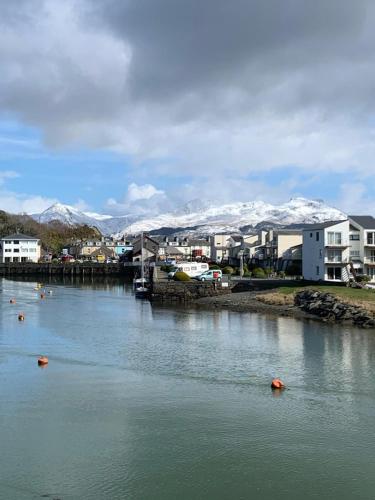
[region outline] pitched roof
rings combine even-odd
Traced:
[[[328,227],[336,225],[347,221],[347,219],[344,220],[328,221],[322,223],[316,224],[306,224],[303,229],[303,231],[314,230],[319,230],[324,229]]]
[[[362,227],[362,228],[367,229],[375,229],[375,218],[371,216],[367,215],[358,216],[356,215],[349,215],[349,218]]]
[[[13,234],[6,236],[2,237],[1,240],[31,240],[38,241],[39,239],[39,238],[31,236],[25,235],[20,233],[18,234]]]

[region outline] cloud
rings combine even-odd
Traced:
[[[4,184],[7,179],[10,179],[19,177],[19,175],[17,172],[9,170],[5,171],[0,171],[0,186]]]
[[[0,190],[0,209],[10,213],[24,213],[31,214],[40,213],[59,200],[56,199],[44,197],[37,195],[30,195],[8,191],[4,191]]]
[[[163,195],[164,191],[156,189],[153,185],[149,184],[141,185],[140,186],[134,183],[132,183],[128,186],[127,199],[130,203],[140,200],[147,200],[156,195]]]
[[[109,198],[106,203],[106,210],[113,214],[129,214],[127,213],[148,214],[158,212],[162,210],[171,210],[170,202],[163,190],[159,190],[154,186],[150,184],[138,185],[135,183],[131,183],[128,188],[123,200],[119,201],[113,198]]]
[[[234,186],[237,178],[238,190],[227,188],[228,196],[238,197],[248,174],[279,170],[291,165],[297,169],[316,174],[327,171],[360,175],[370,180],[374,178],[375,61],[373,55],[375,48],[375,4],[369,0],[317,0],[313,2],[246,0],[214,0],[177,2],[173,0],[105,0],[98,2],[91,0],[42,0],[11,2],[0,0],[2,11],[0,38],[0,111],[13,114],[21,120],[42,130],[46,144],[53,147],[82,146],[114,150],[128,156],[143,176],[193,176],[192,190],[205,191],[201,186],[213,179]],[[142,191],[151,196],[132,200],[131,196],[119,203],[115,199],[107,203],[114,208],[138,201],[139,210],[156,202],[161,206],[162,194],[137,185],[133,194],[136,198]],[[270,193],[270,188],[264,183],[254,190]]]

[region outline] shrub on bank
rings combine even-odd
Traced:
[[[223,274],[230,275],[234,273],[235,272],[234,268],[230,266],[227,266],[223,268],[222,271]]]
[[[252,272],[252,277],[257,278],[264,278],[267,276],[262,268],[255,268]]]
[[[215,264],[210,264],[209,267],[210,270],[214,270],[216,269],[220,270],[221,269],[219,265]]]
[[[174,275],[173,279],[176,281],[190,281],[190,277],[184,272],[180,271],[177,271]]]
[[[367,283],[372,280],[371,279],[370,276],[366,275],[357,275],[356,280],[357,282],[362,283]]]

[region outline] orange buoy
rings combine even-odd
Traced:
[[[25,319],[25,315],[23,313],[19,313],[18,318],[19,321],[24,321]]]
[[[12,298],[10,300],[10,304],[15,304],[16,303],[16,299]]]
[[[285,384],[279,379],[277,378],[272,380],[271,387],[273,389],[283,389],[285,388]]]
[[[38,365],[42,366],[47,365],[49,361],[48,358],[49,357],[44,356],[40,356],[38,359]]]

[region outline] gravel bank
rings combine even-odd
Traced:
[[[226,309],[241,312],[253,312],[281,316],[295,317],[301,319],[320,319],[301,310],[297,307],[293,305],[274,305],[266,304],[256,299],[255,297],[272,292],[270,291],[261,292],[242,292],[229,294],[229,295],[213,297],[206,297],[198,299],[193,303],[199,308],[220,309]]]

